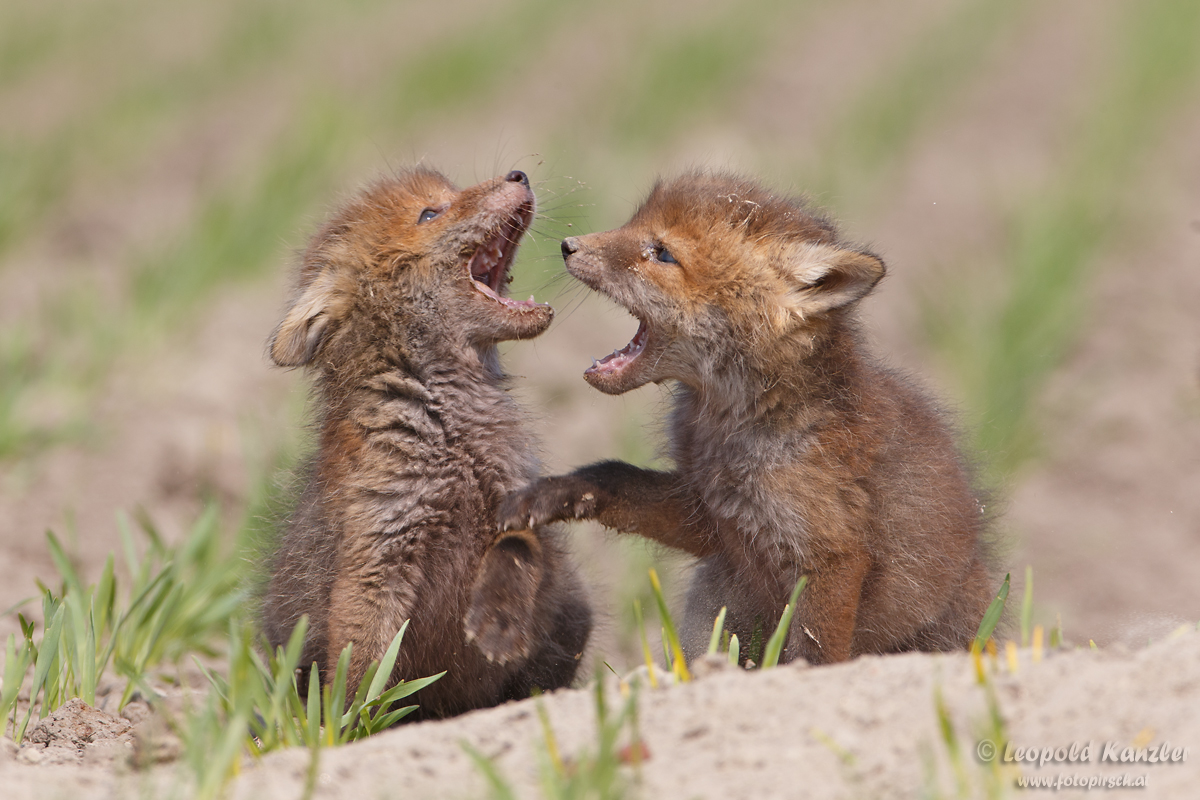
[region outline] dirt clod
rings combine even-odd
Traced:
[[[27,742],[32,745],[40,745],[45,749],[58,748],[69,749],[80,753],[90,745],[114,740],[132,744],[132,725],[129,720],[120,718],[91,707],[78,698],[73,698],[36,725],[27,736]]]

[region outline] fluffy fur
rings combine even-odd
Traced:
[[[379,658],[405,619],[411,621],[392,680],[448,673],[415,696],[422,717],[442,717],[570,683],[590,631],[590,613],[557,531],[540,525],[497,537],[493,519],[502,496],[539,475],[539,465],[521,411],[507,393],[495,346],[498,341],[536,336],[551,323],[549,306],[509,300],[504,292],[518,241],[534,215],[534,197],[524,174],[517,172],[460,191],[436,171],[417,169],[380,181],[347,204],[314,236],[303,258],[295,296],[270,342],[271,357],[281,366],[307,366],[314,376],[320,435],[308,481],[278,550],[263,607],[264,629],[272,646],[284,643],[302,614],[311,620],[302,664],[317,663],[327,681],[343,648],[352,642],[351,693],[371,660]]]
[[[508,497],[501,509],[501,528],[517,528],[557,519],[593,518],[618,531],[640,534],[699,557],[685,613],[686,648],[699,651],[721,606],[728,605],[727,627],[745,644],[776,625],[790,590],[802,574],[810,579],[798,605],[783,657],[834,663],[862,653],[953,649],[967,646],[991,598],[992,586],[981,537],[985,521],[964,463],[936,406],[903,378],[877,364],[867,353],[854,319],[856,305],[886,272],[879,257],[841,241],[833,224],[798,201],[777,195],[742,177],[696,173],[658,184],[627,224],[616,230],[565,240],[562,248],[570,274],[627,308],[642,323],[632,343],[588,369],[584,377],[598,389],[616,395],[650,382],[672,381],[677,387],[669,429],[674,471],[657,473],[620,462],[595,463],[565,476],[545,478]]]

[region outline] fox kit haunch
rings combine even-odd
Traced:
[[[435,171],[415,169],[378,182],[343,207],[313,238],[303,258],[296,295],[269,343],[271,356],[281,366],[307,366],[314,375],[319,434],[307,484],[278,549],[263,606],[263,626],[272,647],[285,642],[302,614],[311,622],[301,665],[316,662],[327,682],[345,645],[354,643],[349,675],[352,693],[370,661],[380,658],[402,623],[410,621],[392,680],[448,673],[415,696],[421,717],[445,716],[570,684],[590,631],[590,612],[558,532],[541,525],[497,536],[493,519],[502,496],[538,476],[539,466],[520,410],[508,394],[495,343],[539,335],[554,314],[548,306],[509,299],[505,292],[518,243],[534,216],[535,200],[526,176],[519,171],[460,191]]]
[[[650,471],[620,462],[595,463],[564,476],[541,479],[504,500],[499,519],[502,530],[561,519],[592,518],[617,531],[640,534],[698,557],[683,624],[693,653],[702,646],[719,608],[728,606],[726,625],[746,644],[757,630],[772,631],[795,581],[808,575],[783,656],[818,663],[840,661],[861,653],[953,649],[967,646],[991,598],[992,586],[981,537],[985,522],[964,463],[937,408],[907,381],[876,363],[867,353],[855,323],[854,308],[885,274],[879,257],[841,241],[833,224],[803,205],[736,176],[696,173],[658,184],[626,225],[611,231],[566,239],[561,246],[569,273],[627,308],[641,323],[632,341],[584,372],[589,384],[616,395],[650,382],[677,382],[669,433],[674,472]]]

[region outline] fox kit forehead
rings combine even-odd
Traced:
[[[366,189],[357,201],[348,205],[339,216],[339,221],[347,223],[369,221],[373,219],[391,218],[402,212],[437,205],[448,201],[458,194],[458,188],[440,173],[428,168],[417,168],[397,173],[380,179]],[[416,223],[415,217],[410,221]]]
[[[441,173],[431,169],[419,167],[398,173],[382,182],[398,200],[423,202],[448,197],[459,193],[459,188]]]
[[[659,180],[631,220],[633,224],[691,234],[697,238],[715,233],[713,226],[718,225],[730,232],[738,232],[747,239],[778,238],[833,244],[837,239],[835,227],[829,219],[809,208],[803,199],[776,195],[749,179],[722,173],[693,172],[668,180]]]

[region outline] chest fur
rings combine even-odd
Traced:
[[[410,381],[391,381],[385,388],[362,393],[343,423],[347,444],[341,479],[330,484],[343,487],[329,500],[343,509],[346,529],[400,537],[421,530],[447,530],[461,535],[490,533],[495,509],[502,495],[524,484],[538,473],[537,461],[518,409],[499,386],[445,384],[429,386]]]
[[[814,440],[802,431],[781,431],[753,420],[714,413],[685,405],[677,410],[673,426],[672,449],[680,476],[699,500],[701,507],[720,537],[728,543],[776,550],[803,551],[810,527],[810,509],[804,492],[796,491],[795,476],[803,471]]]

